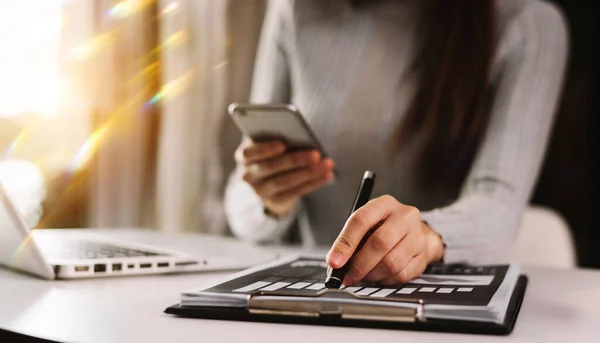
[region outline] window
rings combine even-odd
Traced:
[[[45,179],[51,178],[66,167],[88,135],[87,127],[60,114],[61,91],[64,90],[61,74],[61,31],[63,24],[62,6],[65,0],[8,0],[0,2],[0,45],[2,49],[0,56],[0,179],[3,187],[32,226],[40,215],[40,204],[45,196]]]
[[[0,104],[0,114],[3,118],[32,114],[47,116],[56,115],[59,106],[60,92],[60,63],[59,58],[62,0],[13,0],[4,2],[0,6],[0,45],[2,49],[0,56],[0,94],[2,94]]]

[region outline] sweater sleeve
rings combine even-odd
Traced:
[[[269,1],[267,9],[257,52],[252,85],[251,98],[251,103],[286,103],[290,101],[290,79],[287,59],[284,50],[284,37],[287,29],[286,25],[288,6],[288,1],[282,0]],[[255,242],[276,242],[285,235],[293,223],[301,207],[300,202],[294,211],[286,218],[276,219],[265,214],[262,201],[248,184],[241,179],[241,170],[235,170],[230,177],[226,188],[225,201],[225,210],[230,228],[235,235],[242,239]]]
[[[442,235],[447,245],[445,260],[449,262],[468,262],[483,263],[497,261],[507,254],[516,236],[522,214],[527,204],[539,171],[552,125],[555,110],[559,97],[567,56],[568,40],[566,24],[558,10],[546,2],[530,2],[509,24],[501,38],[499,50],[505,49],[505,54],[498,59],[501,69],[498,78],[489,126],[458,199],[449,206],[422,213],[422,218],[436,231]]]

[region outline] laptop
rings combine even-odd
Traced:
[[[205,256],[200,257],[196,255],[145,244],[115,239],[109,235],[95,234],[85,229],[31,229],[0,183],[0,265],[47,279],[68,279],[190,272],[241,269],[266,262],[277,258],[278,254],[222,237],[206,237],[207,243],[196,248]]]

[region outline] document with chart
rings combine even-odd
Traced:
[[[520,273],[519,268],[517,264],[484,266],[454,265],[440,265],[430,267],[424,274],[408,283],[394,286],[382,286],[375,284],[360,284],[338,290],[327,290],[323,283],[325,278],[327,265],[322,258],[297,257],[246,270],[237,274],[218,284],[181,293],[181,306],[228,307],[247,308],[251,311],[263,313],[279,313],[308,315],[329,314],[337,314],[354,318],[377,318],[381,320],[390,320],[401,319],[405,316],[414,314],[419,316],[421,320],[430,319],[438,319],[498,323],[503,322]]]

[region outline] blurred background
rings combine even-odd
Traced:
[[[0,0],[0,181],[33,226],[40,228],[80,227],[145,227],[172,232],[186,231],[228,233],[221,204],[225,181],[234,164],[233,152],[239,142],[239,137],[225,110],[230,102],[248,100],[255,50],[267,0]],[[571,41],[570,64],[553,136],[532,202],[551,208],[564,217],[574,238],[579,266],[600,268],[600,257],[597,247],[600,242],[600,197],[596,191],[600,177],[598,166],[598,113],[600,109],[600,46],[600,4],[594,0],[566,1],[553,1],[562,8],[570,24]]]

